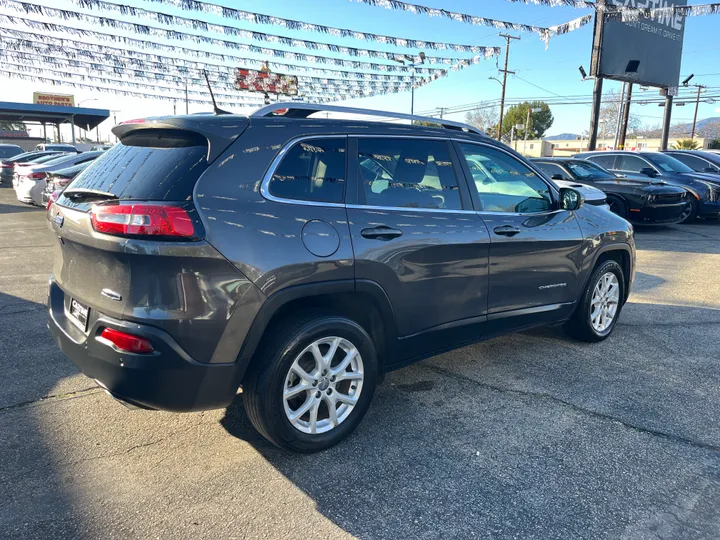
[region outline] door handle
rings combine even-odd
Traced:
[[[371,239],[377,239],[386,241],[398,237],[402,235],[402,231],[385,226],[376,226],[378,227],[362,229],[361,234],[364,238]]]
[[[520,229],[509,225],[502,226],[494,227],[493,231],[496,235],[509,236],[511,237],[521,232]]]

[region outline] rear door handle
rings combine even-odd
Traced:
[[[520,229],[509,225],[502,226],[496,227],[492,230],[495,234],[505,236],[509,236],[511,237],[521,232]]]
[[[371,239],[375,239],[382,240],[386,241],[391,239],[396,238],[402,235],[402,231],[385,226],[376,226],[378,227],[362,229],[361,234],[364,238]]]

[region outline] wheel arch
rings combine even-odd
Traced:
[[[392,357],[397,339],[397,329],[394,313],[388,297],[380,285],[373,281],[365,280],[341,280],[329,282],[306,284],[289,287],[281,290],[269,297],[260,309],[251,326],[237,360],[246,367],[254,360],[255,352],[274,326],[287,317],[309,310],[321,310],[353,319],[365,329],[372,338],[377,350],[381,377],[385,370],[386,360]]]
[[[629,295],[632,272],[633,271],[631,249],[629,245],[619,243],[601,247],[596,254],[593,263],[588,272],[583,289],[587,286],[587,282],[595,269],[604,262],[608,260],[613,260],[621,266],[623,273],[624,280],[623,303],[626,301]]]

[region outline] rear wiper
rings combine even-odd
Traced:
[[[77,189],[65,190],[63,193],[64,196],[73,200],[80,200],[100,198],[101,199],[118,199],[118,196],[112,193],[97,190],[78,188]]]

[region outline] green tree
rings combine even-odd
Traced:
[[[700,144],[696,140],[692,139],[686,139],[678,139],[672,146],[673,149],[682,150],[695,150],[700,148]]]
[[[503,118],[503,127],[502,134],[504,140],[510,140],[510,133],[513,126],[519,124],[525,125],[528,115],[528,111],[532,109],[540,109],[539,112],[531,113],[529,125],[522,129],[516,130],[516,138],[520,139],[525,138],[525,130],[527,130],[527,139],[541,139],[547,131],[552,126],[554,119],[548,104],[542,101],[526,102],[519,104],[510,106],[507,110]]]

